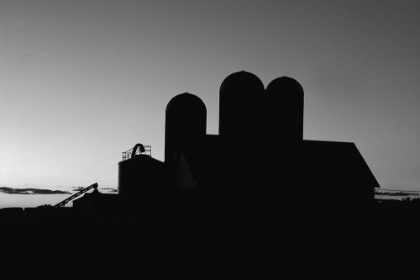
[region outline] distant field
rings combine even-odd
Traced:
[[[17,207],[25,208],[28,207],[35,207],[46,204],[54,205],[65,199],[71,195],[66,194],[42,195],[26,195],[8,194],[0,193],[0,208]],[[72,206],[71,202],[66,206]]]

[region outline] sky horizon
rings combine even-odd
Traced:
[[[304,140],[354,142],[382,188],[420,191],[419,130],[420,108],[420,57],[418,53],[420,46],[420,5],[415,1],[214,1],[89,1],[47,0],[33,1],[0,1],[0,169],[0,208],[40,204],[53,204],[55,199],[69,194],[8,194],[6,188],[17,189],[32,188],[72,192],[74,187],[86,187],[97,182],[100,189],[116,189],[118,184],[118,163],[121,159],[121,153],[132,148],[137,143],[151,145],[153,158],[164,160],[164,121],[166,104],[177,94],[188,92],[199,96],[207,106],[207,134],[218,134],[218,118],[219,88],[224,79],[232,73],[244,70],[257,75],[266,86],[276,77],[289,76],[301,83],[305,92],[304,119]]]

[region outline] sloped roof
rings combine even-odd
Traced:
[[[354,143],[304,140],[300,142],[294,142],[262,141],[258,137],[238,138],[225,139],[216,135],[207,135],[203,137],[197,137],[192,141],[184,142],[182,149],[189,166],[197,179],[204,179],[206,173],[216,174],[237,173],[259,173],[263,176],[268,173],[276,174],[285,173],[295,176],[305,177],[303,181],[307,184],[313,184],[318,185],[322,183],[337,184],[355,184],[377,188],[379,184],[360,153]]]

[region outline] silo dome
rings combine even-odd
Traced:
[[[266,88],[266,107],[268,110],[268,119],[267,123],[272,134],[277,136],[284,141],[294,141],[303,140],[304,90],[300,83],[294,79],[289,77],[280,77],[273,80]]]
[[[185,137],[194,136],[201,136],[206,134],[207,110],[205,105],[201,99],[195,95],[188,93],[183,93],[172,98],[166,107],[165,141],[165,161],[172,160],[173,156],[181,142]]]
[[[284,76],[275,79],[271,82],[269,84],[266,89],[268,92],[287,93],[288,97],[299,98],[303,99],[304,93],[303,86],[302,88],[301,84],[294,79],[289,77]]]
[[[188,93],[182,93],[172,98],[169,102],[166,107],[166,112],[183,112],[187,113],[188,112],[195,111],[205,113],[207,112],[206,107],[204,103],[200,98],[195,95]]]
[[[241,93],[253,92],[257,92],[263,90],[264,90],[264,86],[262,82],[255,74],[249,72],[243,71],[239,71],[241,72],[236,72],[231,74],[225,78],[220,87],[220,92],[225,91]]]
[[[261,109],[260,102],[261,96],[264,92],[264,86],[260,79],[255,75],[251,73],[243,71],[239,71],[232,74],[225,78],[220,87],[219,94],[219,134],[222,136],[243,136],[255,133],[257,123],[256,118],[260,113]]]

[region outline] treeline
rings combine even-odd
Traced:
[[[420,205],[420,198],[417,198],[405,197],[399,200],[397,199],[385,199],[375,198],[374,201],[375,204],[382,204],[384,203],[389,204],[402,203],[406,204],[408,203],[418,205],[416,204]]]

